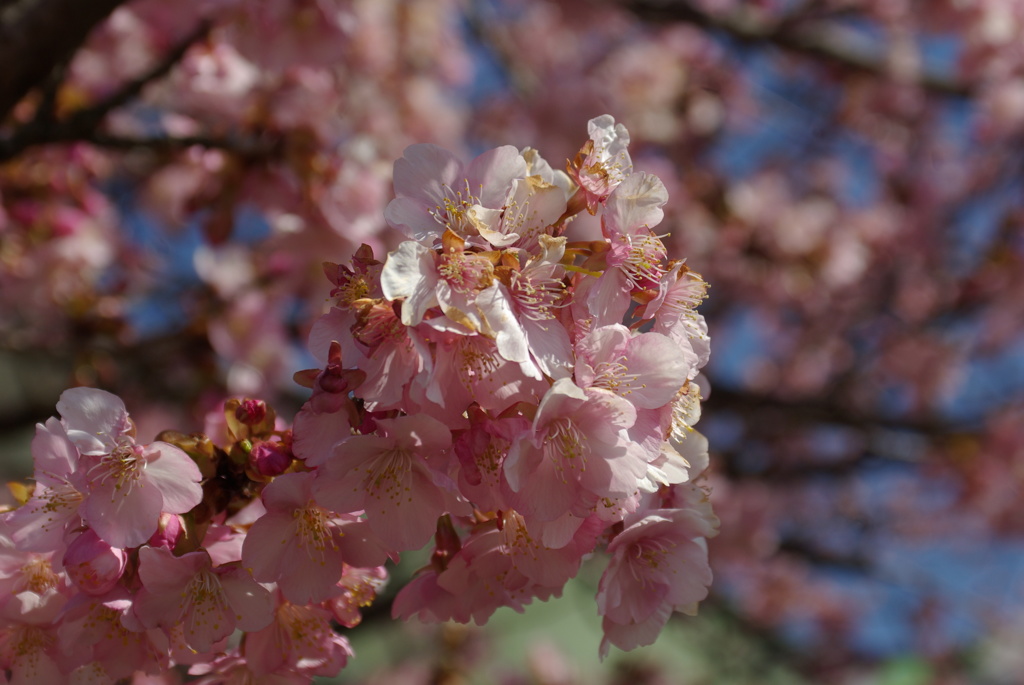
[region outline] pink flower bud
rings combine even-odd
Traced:
[[[319,377],[317,382],[320,389],[325,392],[335,394],[349,392],[361,380],[356,377],[352,370],[344,369],[340,363],[331,362],[326,367],[323,372]]]
[[[102,541],[93,530],[89,529],[80,535],[68,546],[63,561],[67,574],[80,591],[89,595],[100,595],[106,593],[115,586],[125,570],[127,555],[124,550],[112,547],[107,543]]]
[[[182,522],[180,516],[173,514],[165,513],[161,514],[158,525],[157,530],[149,540],[147,544],[152,547],[163,548],[173,551],[182,533]]]
[[[263,422],[267,414],[267,408],[266,404],[263,400],[253,399],[243,399],[235,411],[235,415],[238,421],[245,425],[254,426]]]
[[[270,477],[279,475],[287,469],[292,460],[292,454],[281,442],[257,441],[250,452],[249,457],[251,468],[261,475]]]

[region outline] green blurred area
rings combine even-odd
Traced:
[[[484,626],[391,621],[385,616],[370,620],[348,633],[356,655],[337,678],[316,680],[320,684],[381,685],[385,683],[459,683],[467,685],[568,685],[577,683],[591,685],[713,685],[756,683],[766,685],[800,685],[808,683],[774,654],[771,645],[760,642],[761,637],[738,630],[734,619],[725,611],[703,608],[699,617],[676,615],[653,645],[625,653],[614,648],[603,663],[598,656],[602,628],[594,598],[601,567],[592,561],[567,585],[561,598],[530,604],[522,615],[509,608],[500,608]],[[414,558],[410,554],[393,574],[392,587],[399,587],[404,578],[427,557],[422,551]],[[879,680],[879,685],[912,685],[916,680]]]

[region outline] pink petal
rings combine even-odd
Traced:
[[[278,587],[287,600],[295,604],[309,604],[322,602],[339,593],[337,582],[341,579],[343,555],[335,535],[334,546],[328,545],[322,550],[310,549],[298,543],[290,545],[291,551],[284,560],[281,574],[277,580]]]
[[[202,501],[203,493],[200,483],[202,476],[197,465],[180,449],[167,443],[155,442],[146,448],[144,455],[147,460],[143,473],[143,481],[150,483],[159,491],[163,499],[161,511],[177,514],[186,513]]]
[[[594,325],[599,326],[617,323],[622,321],[632,302],[630,295],[631,287],[626,276],[620,268],[610,268],[596,281],[590,291],[587,303],[590,311],[595,317]]]
[[[162,508],[162,498],[155,488],[140,487],[141,482],[118,490],[112,481],[97,485],[88,495],[81,506],[79,512],[85,522],[94,529],[98,536],[113,547],[126,548],[142,545],[156,532]]]
[[[413,464],[409,469],[368,490],[365,500],[368,520],[371,528],[388,549],[400,551],[418,549],[428,542],[435,531],[437,518],[445,511],[445,499],[421,466]]]
[[[502,206],[515,178],[524,178],[527,174],[527,166],[525,160],[515,147],[507,145],[486,151],[474,159],[465,170],[471,192],[479,195],[480,204],[486,207],[498,208]]]
[[[274,598],[268,590],[256,582],[247,570],[240,568],[234,568],[218,574],[226,597],[236,613],[236,626],[245,631],[255,631],[263,629],[273,620],[275,605]]]
[[[351,435],[347,414],[342,412],[334,413],[316,413],[307,404],[297,414],[293,423],[293,436],[292,451],[301,460],[309,467],[322,465],[330,455],[335,444]]]
[[[661,605],[652,615],[642,622],[626,624],[616,623],[606,618],[601,622],[605,635],[600,648],[602,658],[607,655],[609,643],[627,651],[654,643],[672,612],[671,608]]]
[[[628,391],[627,399],[638,407],[652,409],[660,407],[671,401],[686,381],[691,368],[678,345],[668,337],[657,333],[645,333],[634,338],[629,345],[626,365],[629,373],[639,375],[639,380],[623,388],[623,392]]]
[[[514,312],[508,291],[502,283],[497,283],[479,292],[477,298],[477,305],[481,310],[500,354],[509,361],[522,362],[529,360],[529,350],[525,332]]]
[[[551,325],[552,322],[541,322],[525,319],[522,324],[532,354],[541,370],[548,376],[554,379],[567,377],[571,374],[572,347],[568,333],[562,325]]]
[[[414,326],[421,322],[427,309],[437,305],[436,289],[438,278],[434,252],[415,241],[404,241],[398,248],[389,254],[381,273],[381,286],[384,297],[390,300],[404,299],[401,311],[401,321],[407,326]]]
[[[657,176],[643,172],[636,172],[625,178],[608,199],[603,217],[605,227],[616,233],[634,234],[641,227],[653,227],[660,223],[664,215],[662,208],[668,201],[668,193],[663,183]]]
[[[290,561],[283,549],[294,539],[295,525],[291,511],[279,513],[268,513],[256,521],[249,530],[243,543],[242,564],[251,570],[255,579],[267,582],[274,582],[282,573],[284,568]]]
[[[235,614],[223,595],[214,589],[198,598],[192,597],[193,601],[183,617],[185,639],[190,648],[201,653],[210,651],[215,643],[231,635],[235,627]]]
[[[401,448],[423,454],[445,450],[451,446],[451,432],[442,422],[424,414],[410,415],[390,420],[378,420],[378,427]]]
[[[372,568],[383,565],[391,552],[373,532],[368,523],[364,520],[343,523],[341,527],[341,536],[338,542],[345,563],[351,566],[363,568]]]
[[[285,512],[290,516],[292,510],[304,507],[311,498],[312,489],[315,476],[313,472],[285,473],[278,477],[263,490],[262,497],[264,505],[268,511],[278,511]]]
[[[385,209],[384,216],[387,223],[410,239],[420,242],[434,242],[442,231],[442,227],[429,213],[429,209],[440,203],[440,199],[428,205],[422,200],[409,197],[398,197],[390,202]]]
[[[556,418],[567,415],[587,400],[587,394],[568,378],[562,378],[555,381],[540,402],[534,422],[535,429],[545,426]]]
[[[27,551],[51,551],[57,549],[62,545],[63,535],[69,523],[76,520],[81,500],[75,497],[78,493],[70,485],[63,485],[52,489],[39,484],[32,498],[22,506],[5,515],[3,519],[6,533],[19,549]]]
[[[183,587],[201,570],[212,566],[207,552],[194,552],[176,558],[168,549],[145,546],[139,549],[139,575],[145,587],[152,592],[169,592],[173,595],[176,590]]]
[[[64,482],[65,478],[76,469],[80,457],[78,450],[68,438],[65,430],[59,419],[51,417],[44,424],[37,424],[35,435],[31,444],[31,451],[34,462],[34,474],[37,481],[45,485],[54,486]]]
[[[460,174],[462,165],[459,159],[449,151],[434,144],[415,144],[406,148],[401,159],[395,161],[393,177],[396,197],[410,197],[425,201],[430,205],[439,204],[444,196],[442,185],[453,186]]]
[[[310,330],[308,342],[308,348],[321,366],[326,365],[331,342],[336,340],[340,342],[351,337],[348,332],[354,322],[354,318],[351,312],[334,306],[330,311],[317,319],[313,324]]]
[[[115,395],[99,389],[81,387],[64,390],[55,406],[68,427],[69,431],[80,431],[93,435],[103,435],[113,442],[129,428],[128,415],[123,401]]]

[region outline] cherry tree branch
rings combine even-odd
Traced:
[[[714,412],[725,410],[735,410],[748,417],[754,413],[763,413],[770,416],[772,422],[787,421],[796,421],[802,424],[828,423],[866,430],[898,430],[909,431],[929,437],[943,437],[975,430],[976,426],[928,417],[907,417],[867,412],[844,406],[827,398],[816,398],[805,400],[793,400],[742,390],[733,390],[712,382],[712,392],[704,404],[705,411]]]
[[[124,0],[5,0],[0,7],[0,110],[0,121],[4,120],[18,101],[45,80],[55,67],[69,60],[70,56],[79,48],[93,28],[109,16]]]
[[[891,76],[891,71],[884,59],[880,59],[877,51],[862,48],[853,44],[839,31],[820,22],[815,22],[813,29],[791,18],[777,23],[765,22],[752,16],[749,12],[738,11],[720,14],[707,13],[685,0],[628,0],[623,4],[640,18],[651,23],[684,22],[712,32],[722,33],[744,44],[759,46],[772,46],[790,53],[812,58],[849,70],[883,78]],[[965,97],[971,94],[971,86],[938,74],[923,72],[916,79],[917,84],[928,91],[946,96]]]
[[[208,143],[212,147],[239,147],[238,142],[218,141],[202,137],[173,138],[164,136],[130,139],[100,133],[97,129],[109,113],[138,97],[146,86],[166,76],[192,45],[208,34],[210,27],[209,22],[201,22],[198,27],[173,46],[159,62],[105,99],[89,107],[76,111],[63,120],[55,120],[53,113],[52,99],[57,86],[51,81],[44,94],[43,102],[33,119],[19,128],[7,139],[0,138],[0,162],[10,159],[31,147],[44,144],[84,141],[105,147],[120,148],[147,147],[164,149],[173,147],[182,148],[192,145]]]
[[[158,153],[173,153],[195,146],[223,150],[243,158],[257,160],[272,157],[280,148],[280,141],[272,138],[245,137],[229,135],[225,136],[199,135],[174,137],[170,136],[122,136],[99,133],[94,133],[70,139],[113,150],[147,150]]]

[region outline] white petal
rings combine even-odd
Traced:
[[[664,215],[662,208],[668,201],[667,189],[656,175],[639,172],[630,175],[618,186],[609,198],[603,215],[605,226],[614,231],[631,234],[644,226],[651,227],[660,223]]]
[[[390,300],[404,299],[401,315],[403,325],[412,326],[419,324],[428,308],[437,305],[436,286],[438,280],[433,251],[414,241],[405,241],[394,251],[389,254],[381,273],[381,286],[384,297]]]
[[[529,350],[525,333],[513,310],[510,296],[502,283],[496,283],[478,293],[477,302],[489,330],[487,331],[495,341],[499,354],[510,362],[525,362],[529,360]]]

